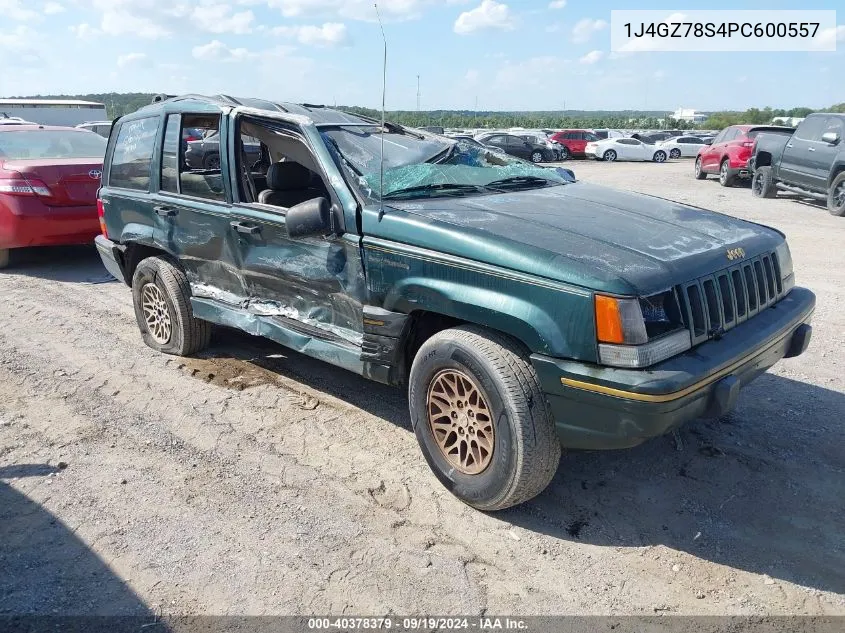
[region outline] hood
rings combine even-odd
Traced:
[[[417,226],[404,228],[402,242],[605,292],[647,295],[728,267],[735,263],[727,258],[727,249],[742,248],[748,258],[770,251],[784,240],[776,230],[721,214],[654,197],[579,182],[572,184],[518,192],[459,198],[442,198],[396,202],[391,200],[391,206],[406,212],[408,221]]]

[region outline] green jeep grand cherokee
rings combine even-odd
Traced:
[[[698,417],[723,415],[735,405],[740,388],[781,359],[801,354],[809,343],[815,299],[811,291],[795,287],[790,252],[782,234],[773,229],[668,201],[574,181],[566,171],[543,168],[466,143],[317,106],[217,97],[184,96],[162,100],[117,121],[109,140],[99,204],[104,234],[95,241],[107,270],[131,286],[138,325],[146,344],[165,353],[190,355],[209,345],[211,323],[239,328],[384,383],[407,385],[412,424],[425,457],[439,480],[458,497],[478,509],[497,510],[522,502],[541,492],[556,472],[561,447],[603,449],[631,447]],[[218,133],[221,159],[211,170],[187,165],[185,128]],[[258,142],[261,151],[248,157],[244,145]]]

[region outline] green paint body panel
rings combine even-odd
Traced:
[[[649,296],[727,267],[726,250],[741,247],[749,258],[774,250],[785,238],[774,229],[665,200],[579,183],[525,191],[374,204],[356,194],[323,142],[318,123],[310,119],[306,108],[285,104],[287,111],[247,105],[227,105],[201,98],[181,98],[150,106],[118,121],[114,128],[141,118],[160,118],[148,192],[109,187],[108,166],[117,134],[110,136],[102,194],[109,239],[99,238],[96,245],[110,271],[124,271],[127,248],[140,244],[178,258],[191,283],[196,316],[272,339],[317,358],[383,382],[397,382],[403,344],[415,314],[432,313],[494,329],[519,339],[529,352],[555,417],[563,445],[586,448],[629,447],[710,410],[717,382],[669,403],[641,402],[563,386],[562,377],[644,394],[680,389],[713,373],[721,364],[765,348],[735,372],[742,385],[786,354],[797,327],[808,320],[815,302],[811,292],[798,289],[755,320],[648,370],[615,370],[599,366],[593,304],[595,292],[626,296]],[[299,139],[309,148],[329,192],[338,231],[327,237],[288,238],[284,211],[238,201],[238,177],[234,151],[239,117],[258,118]],[[158,191],[166,116],[180,114],[219,113],[224,200],[216,201]],[[232,231],[237,222],[260,226],[257,237]],[[161,217],[152,211],[157,205],[173,208],[176,215]]]

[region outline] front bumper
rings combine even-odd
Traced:
[[[558,435],[563,447],[589,449],[615,449],[635,446],[650,438],[664,434],[688,421],[701,417],[717,417],[725,414],[735,406],[739,390],[783,358],[796,356],[806,351],[811,335],[810,321],[815,307],[815,295],[807,289],[794,288],[785,298],[747,322],[730,330],[719,341],[711,340],[683,354],[646,369],[638,370],[618,369],[552,358],[537,354],[531,357],[555,419]]]

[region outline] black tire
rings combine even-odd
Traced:
[[[564,146],[563,146],[560,151],[560,161],[564,161],[568,160],[571,156],[568,147]]]
[[[730,173],[729,161],[726,157],[720,164],[719,175],[719,182],[721,186],[726,187],[732,187],[735,181],[735,176]]]
[[[217,153],[213,153],[206,155],[203,159],[203,168],[209,170],[213,170],[220,169],[220,155]]]
[[[539,163],[543,162],[544,158],[543,152],[539,150],[534,150],[531,155],[530,160],[534,163]]]
[[[669,154],[670,158],[677,159],[681,157],[681,153],[680,149],[676,148],[674,148],[670,150]]]
[[[666,152],[662,150],[659,150],[654,153],[653,157],[653,161],[658,163],[662,163],[667,160],[667,156]]]
[[[607,162],[615,162],[618,156],[615,150],[606,150],[602,156],[602,159]]]
[[[703,170],[702,165],[701,157],[697,157],[695,163],[694,171],[695,179],[699,180],[703,180],[707,178],[707,173]]]
[[[211,336],[211,323],[194,317],[190,301],[191,293],[189,284],[183,270],[169,260],[162,257],[149,257],[139,263],[134,273],[132,283],[132,293],[136,319],[144,341],[148,346],[160,352],[182,356],[189,356],[207,347]],[[145,288],[148,284],[156,287],[163,298],[170,324],[170,336],[165,340],[161,336],[158,341],[145,317],[143,303],[145,295]]]
[[[0,269],[4,269],[9,265],[10,255],[10,249],[0,249]]]
[[[775,198],[777,194],[777,189],[773,180],[772,175],[771,167],[767,166],[763,166],[756,169],[752,179],[752,196],[760,198]]]
[[[840,172],[834,179],[829,190],[828,196],[827,207],[830,214],[839,217],[845,216],[845,172]]]
[[[513,338],[476,326],[469,325],[445,330],[433,336],[422,345],[414,360],[409,377],[409,407],[414,430],[424,456],[435,475],[450,492],[470,506],[486,511],[500,510],[527,501],[544,490],[554,476],[560,459],[561,449],[549,408],[526,350]],[[451,464],[437,442],[429,417],[429,393],[439,376],[452,371],[461,372],[475,382],[488,406],[489,419],[493,429],[493,449],[487,467],[476,474],[468,474]]]

